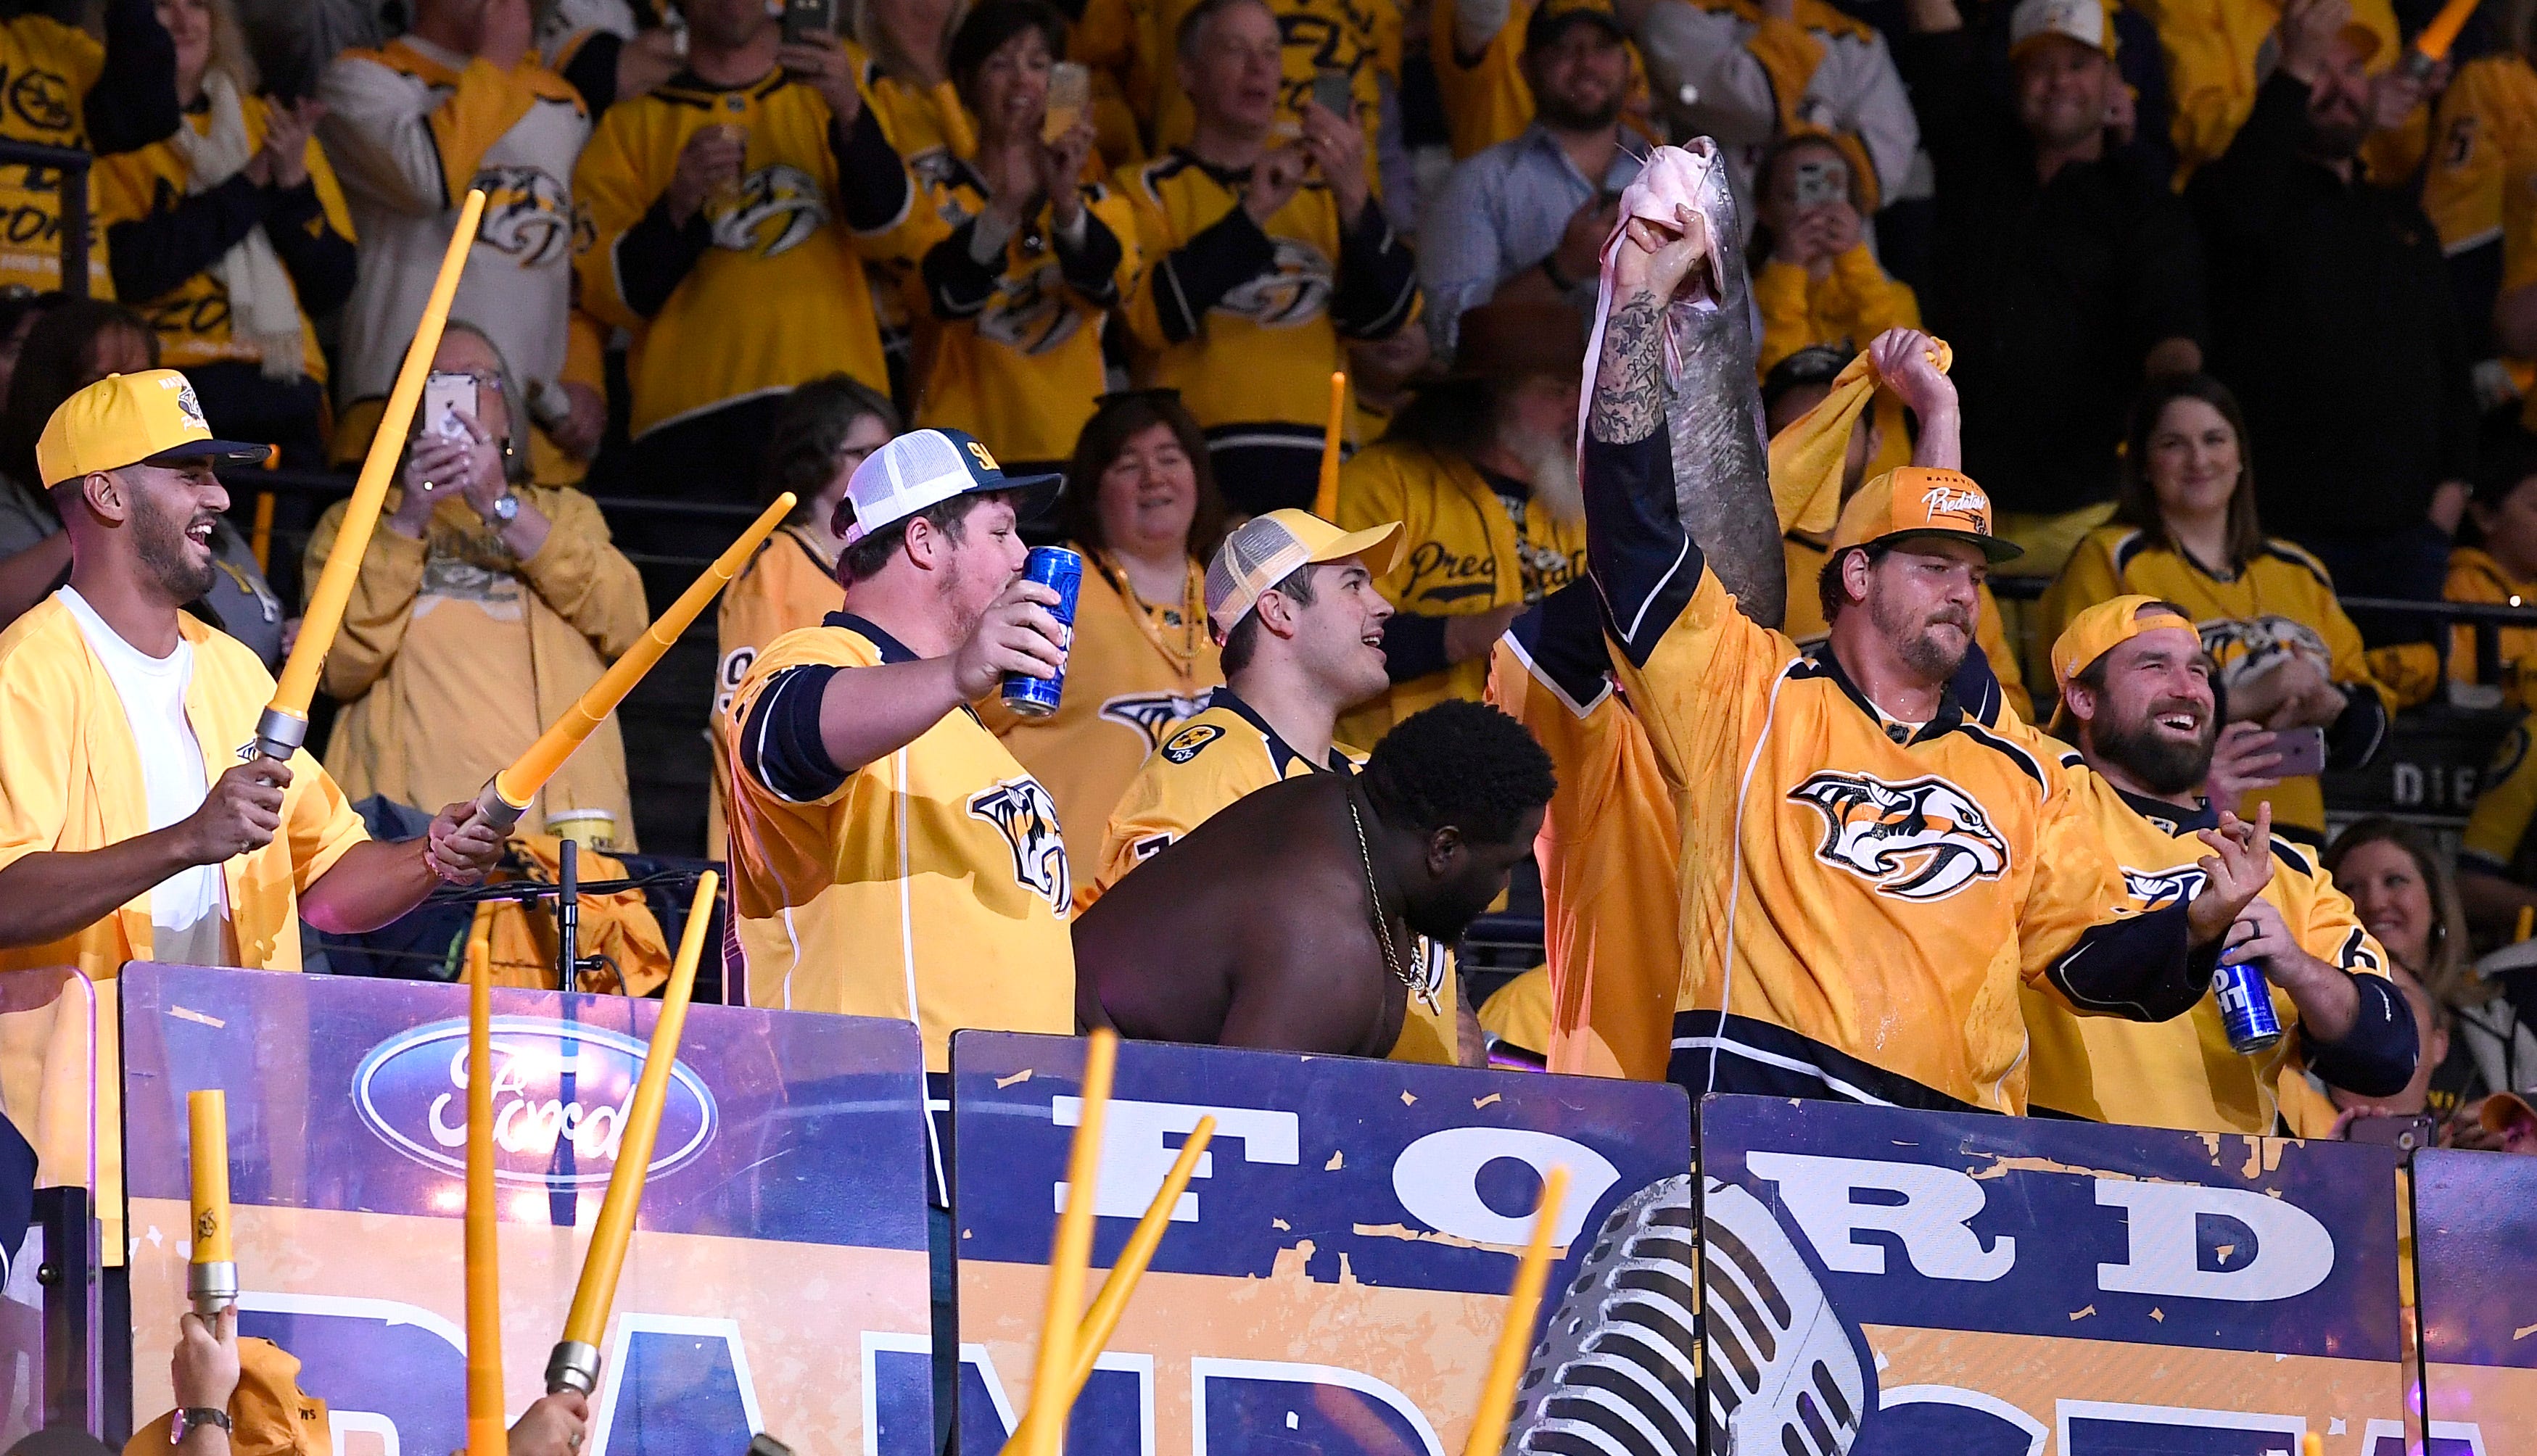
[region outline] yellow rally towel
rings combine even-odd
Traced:
[[[228,1406],[233,1427],[228,1444],[233,1456],[332,1456],[335,1448],[327,1403],[300,1390],[295,1380],[301,1361],[268,1340],[244,1337],[237,1340],[241,1378]],[[124,1456],[167,1456],[177,1448],[170,1438],[173,1411],[139,1425],[124,1450]]]
[[[1781,530],[1828,539],[1838,520],[1843,469],[1853,430],[1881,384],[1868,353],[1862,350],[1836,378],[1826,399],[1769,441],[1770,476]],[[1941,372],[1952,367],[1952,348],[1932,337]]]

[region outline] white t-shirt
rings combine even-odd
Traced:
[[[193,663],[193,647],[180,638],[175,652],[165,658],[150,658],[127,642],[73,589],[65,585],[58,594],[117,690],[138,751],[151,832],[189,818],[207,799],[209,783],[202,748],[184,711]],[[182,870],[149,892],[154,933],[153,959],[179,964],[224,965],[234,959],[228,952],[228,927],[222,868],[216,864]]]

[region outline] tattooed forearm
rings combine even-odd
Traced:
[[[1605,324],[1601,355],[1596,362],[1595,389],[1588,426],[1594,440],[1627,445],[1651,437],[1662,420],[1662,312],[1651,295],[1644,292],[1617,305]]]

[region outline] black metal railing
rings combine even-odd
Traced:
[[[88,177],[94,158],[86,152],[16,140],[0,139],[0,165],[22,165],[28,169],[24,184],[30,190],[41,190],[49,181],[58,189],[59,288],[73,297],[87,297],[89,290],[89,208]]]

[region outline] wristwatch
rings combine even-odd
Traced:
[[[180,1442],[191,1429],[200,1426],[216,1426],[225,1430],[233,1430],[232,1423],[227,1411],[217,1408],[182,1408],[175,1412],[172,1421],[171,1442]]]
[[[520,508],[520,501],[516,493],[506,489],[504,493],[482,512],[484,519],[497,526],[507,526],[517,519]]]

